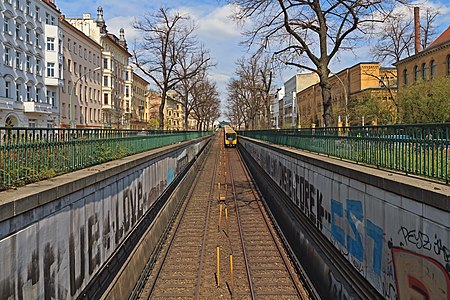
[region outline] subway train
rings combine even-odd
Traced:
[[[224,128],[224,143],[225,147],[236,147],[237,143],[237,133],[233,130],[231,126],[227,125],[225,125]]]

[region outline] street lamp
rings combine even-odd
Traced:
[[[69,111],[70,117],[69,115],[70,121],[70,128],[75,128],[75,126],[73,118],[73,112],[72,99],[72,95],[74,94],[77,84],[82,78],[91,73],[96,71],[101,70],[101,67],[98,67],[94,69],[84,73],[85,74],[80,75],[74,83],[72,89],[71,93],[69,95],[69,105],[70,109]]]
[[[348,103],[348,98],[347,91],[343,82],[339,77],[338,75],[330,71],[329,73],[334,76],[338,79],[342,86],[344,91],[345,105],[345,126],[348,126],[348,113],[347,109]]]

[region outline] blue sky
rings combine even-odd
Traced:
[[[223,103],[226,97],[225,89],[226,83],[233,75],[236,60],[246,54],[246,48],[239,45],[243,38],[240,33],[242,29],[228,18],[234,9],[223,0],[167,0],[163,1],[157,0],[148,1],[138,0],[110,0],[106,1],[76,0],[55,0],[57,5],[66,17],[80,17],[84,13],[89,13],[95,17],[99,5],[103,6],[104,16],[109,32],[118,35],[120,27],[125,28],[125,34],[129,47],[139,36],[132,28],[132,22],[145,12],[157,10],[161,6],[173,8],[189,13],[196,22],[199,28],[197,34],[200,41],[205,44],[217,66],[211,73],[211,77],[218,85]],[[368,54],[370,46],[370,40],[366,45],[356,49],[351,53],[340,53],[337,59],[333,60],[330,67],[332,72],[337,72],[342,69],[351,66],[360,61],[369,61],[373,59]],[[450,9],[449,0],[422,0],[419,6],[429,5],[442,7],[442,13],[437,22],[439,34],[450,25]],[[296,73],[296,70],[285,70],[275,81],[279,86]]]

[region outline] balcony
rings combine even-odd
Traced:
[[[51,104],[28,101],[29,102],[23,102],[24,108],[24,112],[27,113],[38,113],[51,114],[52,112],[52,108]]]
[[[0,110],[14,110],[14,101],[10,98],[0,98]]]

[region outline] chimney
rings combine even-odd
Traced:
[[[419,7],[414,7],[414,29],[415,37],[414,35],[415,47],[415,52],[416,54],[421,51],[420,36],[420,22]]]

